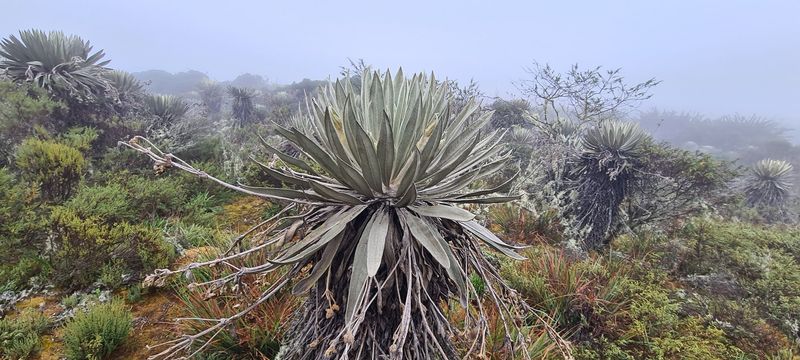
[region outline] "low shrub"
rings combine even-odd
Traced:
[[[0,81],[0,167],[13,163],[12,154],[13,147],[26,137],[31,135],[35,126],[52,125],[51,114],[63,105],[50,99],[44,90],[30,84],[17,84],[7,81]]]
[[[699,316],[682,313],[682,302],[674,298],[665,272],[649,267],[646,262],[603,256],[596,254],[583,259],[571,259],[558,250],[545,245],[539,245],[526,250],[525,255],[530,261],[503,263],[502,274],[526,299],[533,308],[541,310],[552,319],[557,330],[574,344],[575,359],[721,359],[744,358],[744,352],[733,345],[724,331]]]
[[[29,184],[16,177],[6,168],[0,168],[0,213],[0,256],[0,290],[14,290],[27,283],[30,278],[39,274],[47,268],[46,262],[39,255],[39,250],[44,247],[43,240],[47,235],[46,222],[42,214],[42,209],[36,201],[36,190],[31,188]]]
[[[28,253],[21,255],[13,262],[0,264],[0,292],[18,290],[29,284],[33,278],[48,274],[50,270],[50,265],[46,260],[38,256]]]
[[[99,134],[98,130],[90,127],[77,127],[69,129],[66,133],[61,134],[59,137],[59,142],[78,150],[85,154],[88,153],[91,148],[93,142],[98,138]]]
[[[46,330],[49,325],[47,317],[35,310],[29,309],[24,311],[14,318],[6,318],[0,319],[0,354],[3,358],[12,359],[25,359],[40,351],[41,347],[40,335]]]
[[[74,211],[79,215],[83,217],[96,217],[111,223],[122,221],[135,221],[133,210],[133,205],[127,191],[121,185],[112,183],[107,185],[82,186],[75,195],[64,204],[64,206]]]
[[[128,191],[130,196],[130,202],[134,207],[138,219],[145,218],[166,217],[178,213],[186,201],[186,192],[182,188],[178,180],[173,177],[166,177],[154,179],[142,176],[132,176],[122,182]]]
[[[128,303],[134,303],[138,302],[142,299],[143,295],[143,289],[141,285],[137,283],[129,287],[127,293],[127,299]]]
[[[79,150],[52,140],[42,140],[34,138],[28,138],[19,145],[16,152],[16,164],[25,180],[35,184],[39,184],[43,197],[48,201],[60,202],[70,197],[80,181],[88,163]]]
[[[192,197],[182,206],[181,213],[181,220],[184,222],[198,225],[213,226],[215,218],[221,211],[223,209],[218,205],[218,201],[212,196],[207,193],[198,193]]]
[[[694,295],[707,305],[692,309],[726,324],[726,330],[741,347],[757,351],[764,356],[773,354],[786,344],[799,340],[797,328],[800,323],[800,244],[800,230],[794,227],[759,225],[706,218],[697,218],[688,222],[675,234],[685,240],[688,250],[682,257],[675,274]],[[767,328],[778,328],[789,340],[782,340]]]
[[[174,173],[170,175],[179,178],[182,184],[182,187],[187,193],[192,194],[206,193],[215,198],[220,204],[229,200],[233,197],[238,195],[233,191],[217,185],[217,184],[195,175],[184,173]],[[221,164],[221,160],[217,161],[191,161],[184,158],[184,160],[189,161],[192,166],[205,172],[210,175],[226,181],[235,181],[235,179],[230,179],[225,173]]]
[[[123,280],[126,271],[125,266],[120,260],[114,260],[106,264],[100,269],[98,281],[107,289],[117,289],[123,285]]]
[[[101,359],[107,357],[127,339],[132,327],[132,315],[125,305],[117,301],[97,305],[84,312],[79,313],[64,326],[63,333],[63,340],[67,359]]]
[[[61,304],[64,309],[72,309],[76,307],[80,302],[82,296],[78,293],[74,293],[64,297],[61,300]]]
[[[54,249],[51,260],[54,271],[53,281],[65,288],[80,288],[91,284],[101,275],[100,271],[105,265],[117,262],[134,276],[167,266],[175,256],[175,249],[165,241],[161,230],[144,224],[133,225],[125,221],[111,224],[96,216],[83,217],[77,212],[67,207],[54,207],[51,213],[50,221],[54,239],[53,243]]]

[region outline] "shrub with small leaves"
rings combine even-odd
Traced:
[[[46,237],[46,227],[41,214],[37,210],[35,204],[36,190],[31,188],[29,184],[21,180],[5,168],[0,168],[0,212],[0,291],[15,289],[24,284],[32,277],[40,273],[43,265],[35,249],[43,247],[42,239]]]
[[[94,216],[104,219],[109,222],[130,221],[136,220],[133,213],[133,205],[128,196],[127,192],[121,185],[112,183],[107,185],[98,185],[81,187],[75,195],[63,205],[84,217]]]
[[[46,330],[49,324],[46,316],[35,310],[29,309],[12,319],[8,318],[0,319],[0,357],[7,359],[25,359],[41,350],[41,346],[40,335]]]
[[[88,164],[79,150],[64,144],[50,140],[42,140],[34,138],[28,138],[18,148],[16,154],[16,164],[25,179],[29,181],[40,185],[41,191],[46,200],[53,201],[63,201],[71,196],[81,179],[82,175]]]
[[[125,266],[121,261],[117,260],[106,264],[100,269],[99,281],[105,288],[110,289],[117,289],[123,285],[123,278],[125,274]]]
[[[181,188],[179,182],[172,178],[166,178],[150,179],[143,177],[135,176],[137,177],[130,177],[124,184],[130,195],[130,203],[135,207],[137,218],[154,217],[167,217],[176,212],[184,203],[186,195],[185,191]]]
[[[98,216],[85,216],[67,207],[59,206],[52,209],[50,220],[53,237],[53,254],[51,258],[54,273],[53,280],[64,288],[77,288],[89,285],[101,275],[100,268],[116,260],[124,264],[125,270],[137,275],[167,266],[175,254],[174,248],[164,240],[162,230],[143,224],[131,224],[125,221],[119,222],[110,222]]]
[[[128,288],[127,297],[128,304],[129,303],[134,303],[138,302],[142,299],[143,293],[143,289],[141,285],[137,283],[133,285]]]
[[[66,309],[71,309],[76,307],[80,302],[81,297],[80,293],[74,293],[64,297],[61,300],[61,306]]]
[[[125,341],[131,331],[132,323],[132,315],[123,303],[116,301],[98,305],[85,312],[81,312],[65,325],[63,333],[63,338],[67,359],[102,359],[108,356]]]
[[[76,127],[70,129],[65,133],[60,135],[58,139],[60,143],[71,147],[85,153],[91,149],[92,143],[96,140],[99,135],[98,130],[90,127]]]
[[[17,84],[7,81],[0,81],[0,165],[7,165],[13,162],[13,147],[26,137],[31,135],[35,127],[47,125],[52,125],[51,114],[60,108],[61,104],[51,100],[44,90],[28,84]]]

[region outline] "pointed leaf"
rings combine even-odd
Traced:
[[[263,195],[264,197],[281,199],[286,200],[306,200],[311,201],[326,202],[327,200],[314,194],[305,192],[304,191],[281,188],[256,187],[240,184],[239,185],[240,187],[248,191],[253,193],[253,195]]]
[[[283,183],[292,185],[299,186],[306,189],[309,187],[308,181],[303,179],[288,175],[265,164],[257,160],[251,156],[251,160],[257,164],[262,167],[263,171],[267,172],[267,175]]]
[[[350,281],[346,306],[345,317],[345,321],[348,325],[352,322],[356,308],[360,306],[366,290],[368,278],[367,265],[368,236],[361,235],[359,239],[352,261]]]
[[[371,224],[368,224],[365,233],[368,237],[367,258],[367,270],[368,276],[373,277],[376,275],[382,261],[384,248],[387,240],[387,235],[389,231],[391,219],[386,209],[382,208],[372,217]]]
[[[406,192],[393,206],[400,208],[408,206],[412,204],[416,201],[417,197],[416,185],[412,184],[410,188]]]
[[[433,228],[428,222],[412,214],[406,210],[401,209],[397,212],[401,215],[402,220],[407,224],[408,228],[412,235],[432,256],[444,269],[448,269],[450,265],[449,257],[443,248],[449,246],[438,231]]]
[[[357,198],[348,194],[333,189],[328,187],[317,181],[311,180],[309,183],[312,189],[317,193],[323,197],[329,199],[329,201],[333,201],[340,202],[351,205],[360,205],[365,203]]]
[[[366,205],[358,205],[360,206],[346,207],[334,214],[329,216],[323,223],[315,228],[301,240],[294,244],[284,252],[284,259],[295,255],[303,249],[309,247],[312,243],[320,238],[330,231],[339,226],[343,229],[347,224],[362,213],[366,209]]]
[[[523,260],[526,259],[512,250],[521,249],[526,248],[524,247],[513,246],[504,242],[490,231],[476,222],[475,221],[461,222],[462,228],[482,239],[486,243],[497,250],[500,251],[508,256],[518,260]]]
[[[392,179],[395,154],[394,143],[394,136],[392,126],[388,114],[384,111],[377,147],[377,153],[380,158],[379,165],[380,165],[382,182],[385,185],[389,186]]]
[[[485,204],[504,203],[520,199],[520,196],[497,196],[499,197],[475,198],[468,198],[444,199],[441,201],[456,203],[462,203]]]
[[[461,222],[473,220],[475,215],[468,211],[454,206],[442,205],[420,205],[416,206],[410,206],[410,209],[420,215],[431,217],[443,218]]]
[[[319,261],[315,265],[309,276],[303,279],[299,280],[293,289],[292,293],[297,296],[305,294],[329,269],[343,238],[343,233],[340,233],[330,241],[326,246]]]
[[[310,166],[303,161],[285,154],[268,144],[264,138],[259,135],[259,139],[261,140],[262,144],[267,150],[268,152],[277,156],[283,161],[288,164],[295,166],[311,174],[317,174]]]

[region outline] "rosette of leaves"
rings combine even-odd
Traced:
[[[150,112],[157,118],[157,124],[153,125],[166,126],[171,125],[180,119],[189,111],[190,107],[182,98],[170,95],[148,95],[145,99],[145,103]]]
[[[143,92],[143,87],[140,81],[129,73],[124,71],[115,70],[104,74],[121,99],[129,99],[134,96]]]
[[[576,186],[577,199],[573,205],[575,215],[581,228],[589,229],[584,242],[585,248],[597,250],[608,244],[613,229],[618,223],[621,204],[638,174],[642,146],[647,139],[647,135],[634,123],[607,121],[588,130],[581,139],[581,150],[577,160],[573,176]]]
[[[104,75],[108,70],[105,66],[111,61],[103,60],[105,53],[101,50],[94,52],[90,43],[77,36],[68,36],[59,31],[24,30],[19,32],[19,37],[12,35],[0,41],[0,68],[8,78],[16,82],[28,82],[45,89],[60,99],[81,101],[92,100],[105,95],[109,85]]]
[[[792,184],[789,178],[793,169],[791,164],[783,160],[763,159],[755,164],[751,170],[751,174],[745,185],[745,192],[748,204],[752,206],[758,206],[779,207],[783,206],[789,197]]]
[[[245,193],[290,203],[289,208],[297,208],[296,213],[270,225],[267,240],[240,253],[191,267],[224,263],[226,259],[276,246],[271,260],[257,267],[239,269],[211,284],[237,283],[243,276],[289,268],[285,276],[264,292],[263,301],[295,279],[292,290],[299,295],[308,294],[305,304],[297,313],[283,352],[291,359],[366,358],[422,359],[459,357],[451,341],[455,332],[440,306],[455,299],[465,307],[479,297],[468,277],[477,275],[485,284],[485,291],[505,324],[510,345],[525,341],[518,322],[530,315],[515,292],[506,286],[482,250],[487,248],[514,259],[523,259],[515,250],[477,222],[474,215],[459,205],[509,202],[516,197],[496,194],[505,191],[512,180],[487,188],[474,189],[469,186],[498,172],[510,157],[501,144],[502,132],[480,133],[492,113],[481,113],[474,100],[457,113],[448,111],[450,97],[446,85],[422,74],[407,79],[401,71],[393,74],[364,71],[356,88],[348,78],[327,85],[290,129],[275,125],[278,133],[300,150],[301,156],[290,156],[264,142],[265,150],[274,157],[270,163],[258,161],[265,172],[291,188],[273,188],[227,184],[136,138],[126,144],[154,158],[158,167],[178,167]],[[488,326],[483,306],[465,312],[473,336],[468,341],[474,345],[461,356],[485,352]],[[158,356],[169,356],[190,347],[196,337],[184,337]],[[182,272],[164,270],[149,277],[149,283],[163,282],[165,276]],[[209,332],[218,331],[231,323],[239,314],[210,326]]]
[[[256,92],[250,89],[230,86],[228,89],[228,93],[233,99],[231,107],[232,111],[232,117],[236,120],[236,124],[238,127],[242,127],[254,121],[255,117],[255,107],[253,102]]]

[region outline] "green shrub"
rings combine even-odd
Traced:
[[[470,275],[470,281],[478,297],[478,298],[482,297],[485,292],[486,288],[486,284],[484,280],[475,274]]]
[[[524,252],[528,260],[517,263],[505,263],[501,273],[526,299],[531,306],[544,312],[553,322],[559,332],[573,343],[575,359],[721,359],[742,358],[744,353],[732,345],[725,333],[700,317],[684,313],[681,302],[672,297],[666,273],[652,268],[648,264],[628,259],[624,261],[597,255],[582,259],[571,259],[558,250],[540,244]]]
[[[90,127],[77,127],[69,129],[66,133],[61,134],[59,137],[59,142],[76,149],[86,154],[91,148],[92,143],[97,139],[99,135],[98,130]]]
[[[34,127],[52,123],[50,116],[55,110],[63,107],[59,103],[51,100],[44,90],[25,84],[16,84],[6,81],[0,81],[0,166],[7,165],[12,162],[12,150],[22,139],[31,135]]]
[[[147,173],[151,172],[151,165],[148,160],[131,153],[127,148],[119,147],[113,147],[105,150],[98,162],[95,164],[102,173],[97,174],[103,177],[107,177],[128,172],[120,169],[137,169],[137,173]]]
[[[124,184],[130,195],[130,202],[134,207],[137,217],[142,218],[167,217],[179,212],[186,200],[186,193],[175,178],[171,177],[152,179],[140,176],[134,176],[127,179]]]
[[[137,283],[129,287],[128,290],[127,295],[127,299],[128,303],[135,303],[141,300],[143,295],[143,289],[141,285]]]
[[[236,196],[235,192],[223,187],[215,186],[216,184],[205,179],[191,174],[182,173],[177,177],[180,179],[183,189],[190,194],[206,193],[215,198],[220,204]],[[202,170],[208,174],[224,180],[229,180],[224,171],[221,165],[221,161],[193,161],[189,163],[194,167]]]
[[[37,275],[47,267],[44,261],[39,256],[38,251],[43,247],[43,241],[46,237],[46,222],[41,214],[42,212],[35,200],[37,192],[25,182],[17,178],[7,168],[0,168],[0,222],[0,289],[12,290],[26,283],[32,277]]]
[[[17,290],[23,287],[29,283],[31,279],[37,276],[46,275],[50,270],[49,265],[46,260],[38,256],[28,253],[21,255],[13,262],[0,264],[0,292],[8,290]]]
[[[83,217],[97,217],[104,220],[109,223],[124,221],[135,221],[131,201],[126,190],[119,184],[112,183],[107,185],[98,185],[81,187],[77,193],[70,199],[63,205]]]
[[[64,326],[63,338],[67,359],[100,359],[105,358],[113,352],[117,347],[123,343],[130,333],[132,325],[132,315],[125,305],[117,301],[97,305],[85,312],[79,313]]]
[[[221,212],[221,207],[217,205],[217,200],[207,193],[198,193],[187,201],[183,206],[181,219],[185,222],[194,224],[210,226],[213,225],[215,216]]]
[[[76,307],[80,302],[81,297],[79,293],[74,293],[64,297],[61,300],[61,304],[63,308],[67,309],[71,309]]]
[[[100,269],[98,281],[107,289],[116,289],[122,286],[123,282],[123,278],[125,274],[125,269],[124,265],[121,261],[117,260],[106,264]]]
[[[20,314],[14,319],[5,318],[0,320],[0,354],[3,358],[14,359],[25,359],[41,350],[41,346],[40,335],[46,330],[49,325],[47,317],[37,311],[29,309]]]
[[[694,359],[728,359],[735,358],[735,354],[741,355],[741,351],[730,346],[722,331],[703,322],[700,318],[691,316],[684,317],[679,314],[680,304],[671,298],[664,283],[634,281],[627,284],[626,292],[632,300],[629,308],[630,326],[621,334],[621,339],[627,339],[625,350],[634,359],[647,358]]]
[[[51,201],[62,201],[68,198],[74,191],[81,179],[82,175],[88,164],[79,150],[51,140],[41,140],[34,138],[29,138],[22,142],[16,152],[16,165],[20,170],[25,180],[39,185],[45,199]]]
[[[748,348],[766,350],[765,344],[774,344],[765,355],[775,351],[783,345],[771,339],[757,336],[757,327],[763,327],[762,323],[779,329],[791,340],[797,339],[796,324],[800,323],[800,237],[800,229],[793,227],[755,225],[746,223],[697,218],[689,221],[677,234],[686,240],[687,250],[678,265],[677,276],[706,280],[688,282],[687,286],[711,306],[706,306],[708,315],[729,323],[732,331],[736,332],[735,338]],[[777,334],[768,334],[773,338]]]
[[[661,225],[723,203],[729,202],[729,184],[738,174],[738,170],[730,163],[719,160],[708,154],[692,152],[676,148],[669,145],[648,140],[642,148],[642,166],[640,170],[644,175],[638,181],[636,188],[622,204],[627,217],[626,225],[635,230],[647,225]]]
[[[54,251],[51,259],[54,270],[53,280],[62,287],[77,288],[89,285],[101,275],[100,269],[107,264],[118,262],[134,276],[149,272],[157,268],[166,267],[176,254],[174,248],[164,240],[162,231],[144,224],[133,225],[125,221],[113,223],[107,222],[97,216],[84,217],[74,210],[67,207],[60,206],[53,208],[50,219],[53,236]]]

